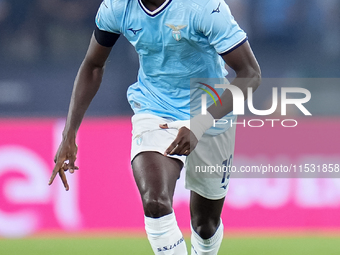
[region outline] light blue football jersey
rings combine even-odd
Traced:
[[[198,99],[204,91],[198,88],[203,86],[190,84],[190,79],[205,78],[224,78],[227,74],[224,61],[219,54],[228,53],[247,40],[246,34],[238,25],[231,14],[228,5],[222,0],[166,0],[162,6],[152,12],[145,8],[141,0],[103,0],[96,17],[96,24],[99,29],[104,31],[122,34],[135,48],[139,56],[140,67],[137,82],[129,87],[127,93],[128,100],[135,114],[148,113],[167,118],[178,120],[185,120],[198,113],[201,100],[190,100],[192,94]],[[208,96],[208,104],[212,104],[213,100]],[[198,111],[190,111],[190,103],[192,108]],[[233,118],[230,112],[227,118]]]

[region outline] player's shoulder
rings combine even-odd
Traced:
[[[134,1],[132,0],[103,0],[102,3],[105,7],[115,12],[117,12],[124,11],[131,1]]]
[[[189,2],[194,5],[197,5],[201,7],[206,7],[204,6],[210,5],[221,4],[221,3],[225,4],[227,3],[223,0],[190,0],[186,2]]]
[[[215,12],[219,12],[221,7],[224,6],[224,7],[227,6],[226,2],[223,0],[189,0],[185,2],[189,5],[190,5],[191,9],[194,9],[199,13],[203,14],[207,12],[207,11],[210,12],[214,13],[214,11],[215,9]]]
[[[118,8],[123,6],[127,6],[129,3],[133,1],[134,0],[103,0],[103,3],[105,3],[112,7],[116,7]]]
[[[124,17],[129,5],[133,0],[103,0],[101,4],[100,12],[101,16],[105,17],[109,17],[109,19],[113,19],[117,22],[117,26],[121,21]]]

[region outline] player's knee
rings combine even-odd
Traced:
[[[214,235],[218,228],[220,224],[220,218],[216,219],[212,218],[193,218],[191,223],[194,230],[202,239],[208,239],[212,237]]]
[[[161,217],[168,214],[172,212],[172,208],[170,199],[161,197],[153,198],[149,197],[143,199],[143,204],[145,215],[149,217],[156,218]]]

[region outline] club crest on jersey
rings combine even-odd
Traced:
[[[182,36],[181,38],[181,32],[180,30],[188,26],[186,25],[179,25],[177,26],[169,24],[164,24],[167,26],[172,29],[172,34],[173,38],[177,41],[181,40]]]

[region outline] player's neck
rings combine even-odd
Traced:
[[[148,10],[153,11],[160,7],[165,1],[166,0],[142,0],[143,5],[148,9]]]

